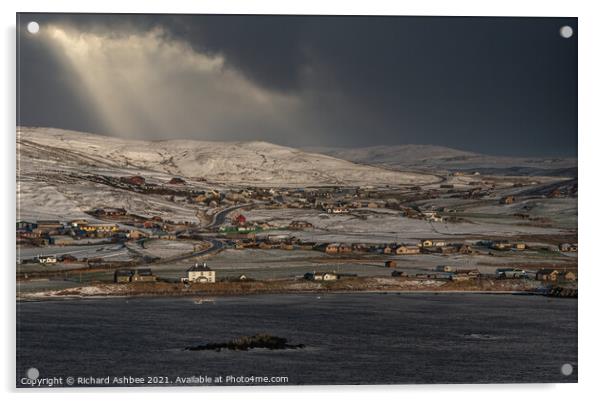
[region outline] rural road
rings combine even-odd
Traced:
[[[171,263],[188,259],[200,256],[220,250],[224,248],[223,242],[219,240],[211,238],[206,240],[211,243],[211,247],[191,253],[176,256],[168,258],[161,259],[153,264],[160,264]]]
[[[228,213],[229,213],[237,209],[246,207],[254,205],[256,203],[248,203],[246,204],[238,205],[230,207],[229,207],[218,212],[213,216],[212,222],[208,225],[204,227],[208,229],[219,227],[222,223],[223,224]]]

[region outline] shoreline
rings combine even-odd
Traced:
[[[433,279],[427,280],[405,279],[361,278],[319,283],[299,280],[248,282],[224,282],[208,284],[195,284],[188,287],[178,284],[158,282],[154,283],[122,284],[93,283],[83,286],[64,289],[17,293],[16,302],[59,300],[125,298],[180,298],[184,297],[199,298],[202,303],[204,298],[239,297],[254,295],[285,295],[356,294],[360,293],[373,294],[459,294],[524,295],[548,295],[534,282],[527,282],[520,280],[492,280],[486,279],[457,282]]]
[[[439,291],[435,290],[427,291],[423,290],[417,291],[408,290],[390,291],[377,291],[372,291],[306,291],[270,293],[226,294],[212,294],[210,298],[205,302],[209,303],[214,298],[240,298],[253,296],[272,295],[320,295],[318,294],[331,295],[370,294],[385,295],[405,295],[409,294],[426,295],[457,294],[476,295],[509,295],[542,296],[543,294],[527,291],[473,291],[451,290]],[[78,296],[72,295],[62,295],[58,296],[54,295],[16,298],[16,302],[32,302],[55,301],[81,300],[88,299],[94,300],[109,299],[140,299],[145,298],[150,299],[173,298],[198,298],[203,297],[203,294],[176,294],[168,295],[146,294],[137,294],[135,295],[82,295]]]

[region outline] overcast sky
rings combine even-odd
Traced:
[[[480,18],[152,15],[20,14],[18,20],[18,124],[56,127],[130,138],[154,139],[263,140],[289,146],[334,146],[351,147],[404,144],[435,144],[491,154],[547,156],[576,156],[577,143],[577,20],[573,18]],[[33,35],[26,30],[27,22],[38,21],[40,31]],[[564,39],[558,31],[569,24],[575,34]]]

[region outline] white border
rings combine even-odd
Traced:
[[[293,400],[344,398],[348,400],[362,400],[375,397],[399,400],[402,396],[411,399],[479,400],[538,399],[588,399],[594,397],[602,359],[599,343],[600,312],[599,305],[601,280],[597,276],[602,268],[595,257],[596,246],[599,241],[599,192],[602,131],[600,122],[602,107],[600,100],[602,63],[600,50],[602,18],[599,6],[593,1],[534,1],[520,0],[492,1],[450,0],[416,1],[346,0],[328,1],[310,0],[291,2],[273,0],[201,1],[104,0],[93,3],[69,0],[35,1],[1,2],[2,11],[4,56],[1,64],[4,93],[1,111],[4,124],[2,170],[4,194],[2,198],[3,222],[0,240],[4,262],[1,266],[4,289],[2,299],[5,320],[2,332],[3,359],[0,369],[1,388],[10,399],[19,398],[27,399],[41,397],[50,400],[78,399],[85,398],[104,400],[108,397],[135,399],[164,399],[170,393],[179,398],[213,399],[278,400],[285,398]],[[15,153],[14,134],[15,118],[15,16],[16,11],[45,12],[95,12],[269,14],[323,14],[491,16],[548,16],[579,17],[579,180],[580,185],[579,208],[580,253],[579,344],[579,385],[497,385],[375,386],[232,388],[218,388],[95,390],[65,390],[38,392],[14,390],[14,338],[15,296],[14,275]]]

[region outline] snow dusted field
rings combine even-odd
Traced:
[[[447,238],[452,239],[479,236],[485,238],[489,236],[505,236],[512,237],[518,234],[559,234],[565,232],[561,229],[525,225],[521,226],[507,222],[468,222],[457,223],[433,222],[403,217],[397,211],[381,209],[368,209],[365,220],[357,217],[352,214],[342,215],[326,214],[310,209],[255,209],[244,213],[249,221],[267,221],[277,226],[286,226],[293,220],[301,220],[311,222],[314,226],[314,230],[294,231],[295,236],[302,239],[323,242],[361,242],[372,243],[395,242],[416,242],[421,239],[432,238]]]
[[[139,244],[131,245],[139,253],[146,256],[165,258],[173,257],[192,252],[194,249],[194,243],[181,241],[159,240],[152,240],[150,241],[145,241],[144,247],[140,246]]]
[[[41,248],[37,247],[20,247],[17,249],[18,253],[22,259],[29,259],[41,255],[51,255],[58,256],[66,254],[72,255],[80,259],[85,258],[104,258],[108,260],[128,260],[132,258],[127,248],[121,244],[104,244],[100,245],[89,245],[67,246],[49,246]]]

